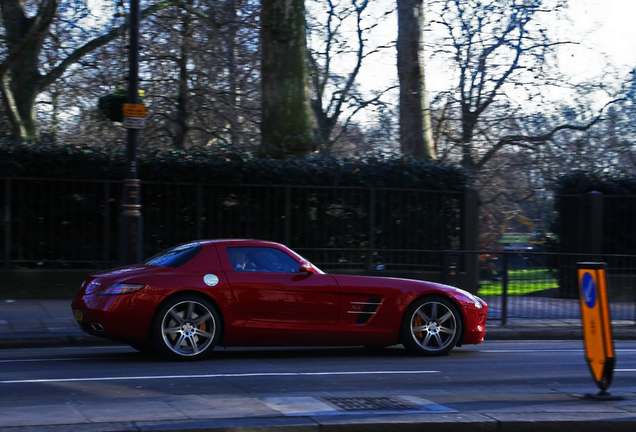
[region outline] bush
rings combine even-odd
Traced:
[[[305,249],[310,259],[359,266],[368,261],[364,251],[332,252],[327,256],[312,255],[309,249],[365,249],[372,243],[376,249],[447,250],[459,244],[462,192],[471,179],[463,169],[407,158],[368,156],[357,160],[318,156],[284,161],[254,158],[244,153],[215,153],[199,149],[185,151],[145,148],[140,151],[140,177],[147,182],[140,190],[144,222],[144,256],[150,256],[167,247],[196,238],[258,238],[282,242],[289,240],[289,246]],[[123,149],[94,146],[74,146],[50,144],[33,146],[0,142],[0,175],[11,177],[11,257],[20,257],[23,265],[74,268],[81,266],[108,266],[115,263],[118,220],[123,189],[92,180],[109,180],[119,185],[124,176],[125,160]],[[0,202],[6,202],[5,187],[0,187]],[[407,255],[389,257],[394,261],[405,261]],[[376,255],[372,260],[386,262],[389,258]],[[4,243],[0,231],[0,261]],[[372,193],[366,187],[379,187]],[[300,186],[287,189],[281,185]],[[426,265],[440,265],[429,260]],[[204,184],[194,188],[190,183]]]
[[[600,192],[606,195],[636,195],[636,177],[631,177],[624,175],[582,171],[583,170],[577,170],[563,176],[557,180],[554,190],[557,197],[565,195],[576,195],[583,194],[595,191]]]
[[[140,179],[148,181],[190,182],[225,184],[278,184],[336,186],[389,187],[412,189],[462,191],[470,182],[470,175],[464,170],[457,167],[405,157],[388,157],[380,155],[370,155],[360,158],[338,158],[327,156],[315,156],[304,158],[295,158],[284,161],[267,158],[260,159],[243,152],[214,152],[206,149],[174,150],[161,150],[150,147],[139,149],[139,167]],[[0,142],[0,170],[2,176],[77,179],[121,180],[125,177],[125,150],[123,146],[113,147],[86,145],[39,144],[35,145],[19,144],[6,140]]]

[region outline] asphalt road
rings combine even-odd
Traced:
[[[457,348],[449,356],[433,358],[412,357],[400,346],[374,352],[361,348],[271,349],[220,349],[208,360],[190,363],[166,362],[121,346],[0,350],[0,430],[7,427],[78,423],[140,422],[158,420],[166,422],[206,418],[246,418],[253,417],[333,415],[338,410],[326,408],[325,402],[348,403],[343,399],[366,397],[397,397],[419,408],[410,413],[434,413],[549,412],[552,405],[573,415],[588,409],[577,396],[597,391],[585,362],[582,341],[488,341],[482,345]],[[610,393],[631,395],[617,406],[602,406],[613,415],[626,418],[635,417],[636,407],[636,341],[616,341],[615,346],[617,363]],[[388,407],[375,408],[375,413],[387,414],[400,409],[392,400]]]
[[[398,392],[402,394],[436,394],[461,391],[516,392],[561,389],[594,391],[595,387],[584,359],[582,343],[574,341],[511,342],[499,341],[455,349],[449,356],[429,358],[412,357],[401,346],[375,352],[360,348],[272,349],[220,349],[208,360],[191,363],[169,362],[144,355],[126,347],[108,347],[7,350],[0,351],[0,404],[23,402],[145,397],[155,394],[184,395],[246,395],[329,392]],[[616,346],[617,363],[612,388],[636,388],[636,341],[617,341]]]

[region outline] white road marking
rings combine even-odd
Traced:
[[[43,362],[66,361],[86,361],[86,358],[52,358],[46,359],[10,359],[0,360],[0,363],[12,363],[33,362]],[[112,359],[112,357],[91,357],[90,360],[103,360]]]
[[[0,381],[0,384],[35,383],[70,382],[101,381],[145,380],[174,379],[208,378],[259,377],[312,376],[360,375],[380,375],[403,374],[427,374],[440,373],[440,371],[346,371],[344,372],[309,372],[305,373],[299,372],[244,373],[226,374],[186,375],[145,376],[106,377],[76,378],[31,379]]]
[[[479,352],[488,353],[541,353],[548,352],[571,353],[575,353],[579,354],[585,351],[583,347],[579,349],[495,349],[479,350]],[[615,349],[614,351],[617,353],[631,353],[636,352],[636,349]]]
[[[615,369],[614,372],[636,372],[636,369]]]

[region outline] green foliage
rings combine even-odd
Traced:
[[[98,100],[98,111],[107,119],[114,122],[123,122],[123,105],[128,102],[128,95],[126,89],[118,89],[113,92],[100,97]],[[144,92],[140,89],[138,103],[143,103],[144,97]]]
[[[141,202],[144,221],[144,256],[150,256],[167,247],[196,238],[257,238],[288,243],[318,262],[340,263],[344,258],[348,265],[363,266],[367,259],[363,251],[352,257],[336,249],[365,249],[373,242],[374,248],[437,250],[451,249],[459,243],[462,192],[470,180],[463,169],[406,158],[367,157],[358,159],[338,159],[331,157],[315,157],[280,160],[255,158],[243,153],[214,153],[200,149],[163,151],[147,148],[140,151]],[[77,268],[114,265],[115,260],[117,232],[125,164],[124,149],[99,146],[28,145],[0,141],[0,173],[10,178],[12,203],[11,257],[19,257],[26,266]],[[373,258],[379,261],[408,262],[407,254]],[[335,249],[330,253],[311,252],[317,248]],[[3,186],[0,190],[0,203],[5,201]],[[426,265],[440,265],[429,261]]]
[[[127,98],[126,94],[116,94],[110,93],[102,96],[98,99],[98,108],[99,112],[103,114],[107,119],[116,122],[123,122],[123,104],[127,102]]]
[[[577,195],[595,191],[608,195],[636,195],[636,177],[631,177],[619,174],[610,174],[577,170],[563,176],[557,180],[554,189],[556,196],[569,195]]]
[[[139,166],[140,178],[147,181],[191,182],[224,184],[305,185],[329,186],[387,187],[414,189],[461,191],[470,183],[470,175],[461,168],[411,158],[374,155],[358,158],[345,159],[326,156],[313,156],[305,158],[293,158],[284,161],[268,158],[258,159],[246,153],[236,152],[217,153],[203,149],[176,150],[164,150],[148,147],[139,150]],[[81,146],[53,144],[26,145],[8,141],[0,141],[0,170],[2,176],[71,179],[90,179],[119,180],[125,177],[125,150],[123,146],[109,147],[86,144]]]

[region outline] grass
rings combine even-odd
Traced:
[[[527,243],[530,237],[529,235],[503,235],[499,241],[499,243],[505,244],[512,243]]]
[[[558,284],[555,282],[539,282],[535,283],[529,282],[512,282],[508,284],[508,295],[519,296],[528,294],[552,288],[557,288]],[[501,282],[497,283],[481,283],[479,290],[479,295],[484,296],[499,296],[503,294],[503,288]]]
[[[508,295],[517,296],[530,294],[552,288],[558,288],[558,283],[551,272],[548,269],[510,270],[508,274],[508,287],[507,291]],[[486,296],[499,296],[503,294],[503,286],[501,281],[480,281],[479,295]]]

